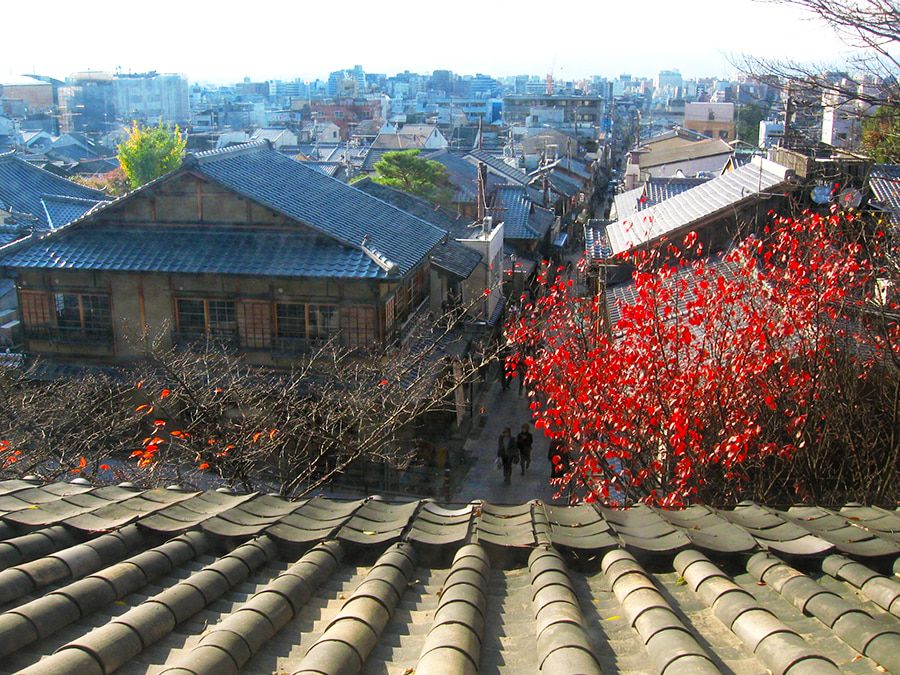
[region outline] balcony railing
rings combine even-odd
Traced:
[[[59,345],[80,345],[113,346],[113,333],[111,329],[58,326],[31,326],[24,329],[24,334],[27,339],[47,341]]]

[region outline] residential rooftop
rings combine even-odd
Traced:
[[[338,673],[667,673],[869,673],[900,670],[900,585],[891,575],[900,571],[900,513],[870,506],[772,508],[748,502],[729,510],[696,505],[676,512],[638,506],[617,511],[592,505],[556,506],[537,501],[504,505],[482,502],[441,506],[432,501],[344,500],[318,496],[293,502],[271,495],[90,485],[86,480],[52,483],[18,479],[0,483],[0,671],[29,673]]]

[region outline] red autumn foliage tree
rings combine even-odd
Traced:
[[[507,365],[513,369],[524,359],[536,426],[568,447],[568,457],[556,458],[566,477],[554,480],[561,493],[567,486],[573,497],[619,505],[639,501],[670,507],[693,502],[730,503],[747,498],[785,502],[807,499],[830,504],[845,499],[888,501],[898,495],[900,334],[896,302],[876,302],[878,279],[896,279],[883,233],[852,214],[805,214],[799,219],[774,217],[763,233],[740,240],[725,254],[705,258],[693,232],[681,242],[634,254],[632,295],[608,308],[600,297],[575,297],[571,280],[543,273],[539,298],[507,326],[508,337],[519,349]]]

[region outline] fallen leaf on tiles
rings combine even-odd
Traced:
[[[371,536],[378,534],[374,531],[370,531],[366,530],[367,531],[363,531],[363,534]]]
[[[29,510],[33,510],[41,508],[37,505],[36,504],[28,507]]]
[[[340,593],[338,596],[339,601],[340,600],[344,600],[345,598],[345,597],[344,593]]]
[[[767,586],[767,583],[761,580],[756,582],[758,586]]]
[[[621,617],[618,615],[614,615],[614,616],[609,617],[605,620],[607,621],[610,621],[619,620]]]
[[[686,585],[687,583],[684,577],[683,576],[679,576],[676,580],[676,584],[679,585]]]

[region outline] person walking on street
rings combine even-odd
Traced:
[[[518,451],[511,433],[511,429],[508,427],[503,430],[498,441],[498,452],[497,456],[501,460],[504,480],[504,483],[508,485],[511,483],[511,477],[514,460],[518,458]]]
[[[530,466],[533,441],[533,436],[529,429],[529,424],[525,422],[516,438],[516,442],[518,450],[521,469],[521,475],[524,475],[526,470]]]

